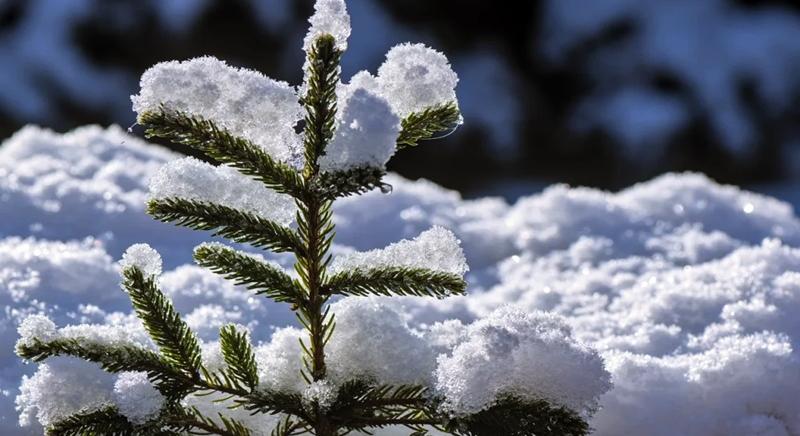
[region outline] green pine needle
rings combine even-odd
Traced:
[[[236,284],[245,286],[249,289],[255,290],[257,294],[264,295],[276,301],[294,304],[299,304],[303,297],[302,293],[298,288],[293,279],[280,269],[274,266],[231,248],[218,245],[201,245],[195,249],[194,258],[198,264],[232,281]]]
[[[162,358],[191,378],[197,378],[201,369],[201,353],[198,341],[195,335],[174,309],[171,302],[158,288],[153,277],[145,277],[137,267],[128,267],[123,269],[123,286],[128,293],[137,314],[151,338],[159,348]]]
[[[384,268],[359,269],[339,273],[329,278],[326,287],[331,294],[358,296],[378,295],[385,296],[425,296],[439,298],[443,298],[454,295],[464,295],[466,288],[466,283],[460,276],[450,273],[419,268],[399,267],[388,267]]]
[[[125,436],[132,436],[137,434],[135,427],[123,416],[119,414],[116,408],[112,407],[108,407],[99,410],[87,412],[80,412],[53,424],[46,429],[47,436],[88,436],[92,435]],[[163,431],[162,435],[169,434]]]
[[[586,422],[581,416],[566,408],[554,406],[545,401],[537,401],[531,402],[518,400],[512,397],[507,397],[488,409],[464,417],[454,418],[445,425],[446,429],[455,434],[467,436],[494,436],[500,434],[510,436],[584,436],[590,434],[590,428]]]
[[[214,122],[181,112],[162,110],[144,113],[139,118],[139,122],[146,127],[145,135],[149,138],[158,137],[191,147],[200,151],[219,162],[227,164],[237,169],[244,174],[255,178],[277,192],[285,193],[296,197],[302,195],[304,182],[299,173],[289,165],[275,160],[260,147],[247,140],[234,136],[224,129],[219,128]]]
[[[221,236],[240,243],[248,243],[254,246],[267,248],[277,252],[302,252],[302,245],[294,231],[286,227],[251,213],[212,203],[178,198],[152,199],[147,203],[147,213],[158,220],[199,230],[213,231],[215,236]]]
[[[305,172],[307,177],[315,174],[319,171],[318,160],[325,152],[325,148],[333,137],[337,105],[336,89],[339,82],[341,52],[336,46],[335,38],[331,35],[322,35],[315,40],[308,55],[307,86],[307,94],[302,98],[306,109],[304,139],[306,168]]]
[[[404,148],[416,146],[420,141],[433,139],[435,135],[444,132],[450,131],[457,127],[460,122],[461,118],[460,112],[455,102],[450,102],[429,107],[422,111],[409,114],[401,123],[401,131],[397,141],[397,149],[400,150]]]
[[[225,325],[220,330],[220,344],[221,352],[228,367],[227,372],[229,377],[239,382],[251,390],[255,389],[259,382],[257,366],[254,353],[247,334],[244,332],[238,331],[234,325]]]
[[[168,395],[176,391],[183,392],[191,387],[185,383],[183,374],[172,364],[163,360],[156,352],[135,345],[112,345],[95,343],[87,339],[72,338],[68,339],[58,339],[46,342],[35,340],[33,344],[21,344],[17,346],[16,352],[20,357],[38,362],[50,357],[62,355],[77,357],[98,364],[107,372],[116,373],[128,371],[137,371],[146,372],[150,379],[163,394]]]
[[[390,192],[391,186],[382,182],[382,179],[386,174],[385,170],[380,168],[366,167],[332,172],[323,172],[318,175],[313,184],[313,188],[324,198],[332,199],[362,194],[370,191],[376,188],[380,188],[382,192]]]

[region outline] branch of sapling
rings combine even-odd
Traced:
[[[146,127],[145,134],[148,138],[157,137],[194,148],[216,161],[230,165],[246,175],[253,177],[275,191],[298,197],[304,191],[304,180],[294,168],[273,158],[257,145],[245,139],[232,135],[228,130],[220,128],[212,121],[178,111],[169,111],[162,106],[158,111],[144,112],[139,118],[139,122]]]
[[[247,243],[257,247],[264,247],[276,252],[284,252],[303,253],[303,245],[294,231],[289,228],[251,213],[242,211],[229,207],[208,202],[183,199],[179,198],[166,198],[162,199],[151,199],[147,205],[147,213],[157,220],[191,228],[197,230],[212,231],[214,236],[221,236],[240,243]]]
[[[452,130],[460,124],[461,120],[461,115],[456,102],[450,102],[429,107],[420,112],[415,112],[410,114],[403,119],[401,123],[402,128],[397,141],[397,150],[415,146],[421,141],[432,139],[438,133]]]

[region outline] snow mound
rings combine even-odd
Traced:
[[[141,77],[140,93],[131,97],[134,111],[141,117],[144,113],[158,111],[162,108],[169,111],[180,111],[212,121],[233,134],[251,141],[260,146],[275,159],[296,163],[301,153],[300,140],[293,127],[303,118],[303,112],[294,89],[286,83],[273,80],[256,71],[232,67],[220,60],[207,56],[181,62],[173,61],[159,63],[148,69]]]
[[[334,381],[343,382],[352,379],[366,379],[388,384],[413,384],[430,385],[434,367],[435,355],[423,338],[412,331],[401,313],[383,304],[377,299],[355,297],[344,299],[332,305],[331,311],[336,317],[336,328],[326,352],[330,374]]]
[[[450,355],[440,356],[436,373],[436,389],[446,397],[444,408],[457,415],[470,414],[490,407],[499,399],[506,395],[529,401],[545,400],[583,414],[596,409],[598,397],[610,388],[609,376],[599,355],[587,347],[572,340],[570,330],[561,317],[538,312],[528,313],[508,307],[499,310],[488,317],[478,321],[467,328],[464,340],[455,347]]]
[[[114,402],[121,414],[134,424],[142,424],[155,417],[164,403],[165,398],[152,384],[148,378],[147,373],[143,372],[125,372],[119,374],[113,388],[114,394]]]
[[[167,265],[172,266],[189,261],[190,249],[205,239],[206,235],[186,229],[171,228],[152,219],[143,212],[148,190],[148,181],[164,163],[176,159],[178,155],[128,134],[118,127],[85,126],[63,134],[33,126],[27,126],[0,144],[0,236],[31,236],[39,239],[66,240],[92,238],[113,256],[120,256],[125,249],[134,243],[147,242],[162,254]]]
[[[598,361],[582,347],[597,349],[614,386],[599,398],[599,409],[590,423],[598,435],[639,434],[736,435],[800,433],[798,391],[800,324],[794,315],[800,308],[800,221],[787,203],[714,182],[697,174],[669,174],[616,193],[558,185],[510,204],[498,199],[463,200],[460,195],[425,181],[409,181],[391,174],[386,181],[395,187],[389,196],[376,191],[336,202],[337,258],[352,256],[357,266],[376,262],[353,252],[412,238],[436,225],[453,230],[446,240],[461,240],[472,269],[466,277],[471,287],[468,296],[442,300],[406,299],[345,300],[334,307],[344,319],[362,310],[369,316],[339,324],[331,348],[340,333],[344,344],[373,342],[343,324],[371,329],[383,322],[400,349],[412,346],[424,352],[407,365],[423,365],[414,373],[392,369],[390,373],[429,379],[434,386],[451,368],[480,373],[483,363],[469,359],[467,349],[484,347],[494,360],[507,342],[490,340],[495,333],[520,339],[511,356],[529,349],[544,350],[526,363],[544,362],[551,354],[588,357],[568,360],[576,365]],[[164,255],[165,269],[159,283],[201,338],[206,359],[211,359],[220,324],[237,323],[253,332],[263,387],[302,392],[307,388],[299,374],[302,332],[290,326],[295,321],[289,312],[201,268],[188,265],[193,247],[208,237],[155,222],[143,214],[147,180],[175,156],[129,136],[117,128],[85,127],[61,136],[30,126],[7,141],[0,151],[0,297],[7,310],[0,320],[0,391],[0,433],[41,433],[40,423],[48,423],[81,407],[115,403],[115,376],[106,376],[95,366],[60,357],[36,368],[23,365],[12,353],[19,323],[34,314],[20,329],[21,337],[79,335],[101,340],[130,340],[150,346],[119,285],[117,260],[128,245],[145,241]],[[581,392],[568,383],[541,381],[539,394],[576,408],[592,408],[591,393],[602,392],[601,383]],[[483,407],[505,390],[504,380],[484,379],[497,391],[453,388],[449,396],[471,407]],[[336,372],[381,376],[398,362],[368,361],[361,367],[349,364]],[[343,362],[359,353],[341,346]],[[433,263],[408,255],[415,265],[430,267]],[[462,272],[461,261],[438,266]],[[216,408],[208,397],[190,400]],[[520,384],[530,380],[508,371]],[[17,418],[30,426],[17,428]]]

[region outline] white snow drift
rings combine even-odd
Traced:
[[[393,194],[371,193],[341,201],[335,212],[338,242],[364,252],[402,238],[411,239],[435,225],[450,229],[461,242],[471,267],[469,296],[435,301],[414,298],[346,300],[334,307],[346,317],[351,304],[373,315],[363,317],[367,326],[384,325],[387,341],[421,350],[413,363],[461,407],[474,407],[494,399],[489,393],[530,383],[539,395],[579,407],[592,407],[591,392],[602,392],[605,386],[597,354],[580,352],[588,346],[597,349],[614,386],[599,398],[598,410],[591,422],[597,434],[709,435],[800,434],[800,404],[795,394],[800,388],[800,324],[794,315],[800,307],[800,222],[789,205],[774,199],[717,184],[698,174],[673,174],[615,193],[555,186],[510,205],[499,199],[466,200],[429,182],[390,177]],[[114,338],[120,328],[147,343],[118,283],[119,244],[145,240],[161,252],[169,250],[160,284],[206,344],[203,351],[212,349],[220,325],[231,322],[248,326],[257,344],[263,385],[303,391],[306,385],[297,377],[299,329],[270,329],[293,324],[292,316],[281,308],[189,263],[193,246],[204,236],[152,221],[143,214],[147,181],[165,161],[176,157],[113,129],[85,128],[62,136],[29,127],[0,149],[0,199],[5,200],[0,230],[0,297],[8,308],[0,321],[1,375],[0,426],[5,433],[40,432],[38,425],[82,403],[123,401],[115,388],[126,384],[92,366],[68,359],[55,359],[35,368],[21,364],[12,352],[18,323],[29,314],[46,314],[56,325],[34,317],[22,331],[27,338],[34,333],[96,332],[97,337]],[[484,346],[487,335],[505,337],[509,356],[566,356],[565,375],[596,384],[584,393],[551,373],[546,359],[533,361],[531,374],[508,373],[513,384],[491,378],[482,386],[453,386],[445,383],[450,371],[483,372],[482,363],[471,360],[467,350],[479,350],[491,359],[505,351]],[[340,348],[345,368],[375,377],[413,375],[393,368],[395,361],[365,361],[359,366]],[[99,174],[112,198],[131,198],[124,212],[95,206],[103,197],[93,182]],[[43,394],[71,383],[84,383],[86,388],[63,399]],[[349,321],[336,330],[344,342],[361,340]],[[48,167],[73,194],[63,195],[46,180]],[[62,328],[81,323],[110,326],[106,328]],[[56,201],[63,212],[54,212],[41,205]],[[352,250],[340,245],[336,251],[346,257]],[[21,374],[30,376],[19,391]],[[17,428],[18,416],[30,427]],[[131,382],[144,396],[148,390]],[[463,320],[433,323],[454,317]]]

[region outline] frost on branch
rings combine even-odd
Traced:
[[[294,89],[286,83],[273,80],[256,71],[232,67],[214,57],[201,57],[181,62],[175,61],[159,63],[147,70],[141,78],[139,94],[132,96],[133,108],[139,117],[148,112],[157,112],[161,110],[182,112],[214,122],[218,126],[237,136],[251,141],[260,146],[275,159],[295,163],[300,153],[300,138],[295,132],[294,127],[302,118],[303,112]]]
[[[294,204],[290,197],[278,193],[265,187],[259,182],[242,175],[229,166],[214,166],[190,157],[172,161],[162,167],[150,181],[150,198],[155,199],[179,198],[213,203],[256,214],[263,218],[283,224],[289,224],[294,218]]]
[[[352,91],[342,105],[341,115],[334,138],[326,148],[326,154],[319,160],[323,170],[346,170],[363,166],[383,168],[395,152],[397,139],[400,129],[400,120],[395,114],[385,99],[364,88],[359,88]]]
[[[138,268],[145,276],[157,276],[161,274],[162,268],[162,259],[158,252],[152,248],[147,244],[133,244],[126,250],[121,259],[120,264],[123,268],[130,267]]]
[[[347,47],[347,40],[351,34],[350,19],[344,0],[319,0],[315,2],[315,12],[308,20],[311,25],[304,39],[303,49],[308,53],[314,41],[320,36],[327,34],[332,35],[335,39],[336,47],[341,51],[345,51]]]
[[[609,390],[611,385],[601,357],[594,351],[572,339],[570,329],[560,317],[543,313],[530,314],[506,306],[468,327],[465,340],[455,347],[450,355],[444,355],[439,358],[436,374],[436,388],[445,398],[444,408],[456,415],[475,413],[490,407],[505,396],[531,401],[543,400],[566,407],[583,415],[588,415],[597,407],[599,396]]]
[[[18,328],[18,332],[20,337],[17,343],[21,345],[32,345],[35,339],[43,341],[49,341],[55,339],[58,335],[57,329],[55,324],[51,319],[44,315],[31,315],[24,319],[20,324]]]
[[[364,252],[356,252],[337,257],[332,262],[330,268],[332,272],[387,267],[401,267],[422,268],[449,273],[461,276],[467,272],[468,268],[464,254],[459,241],[452,232],[442,227],[435,226],[411,240],[404,240],[391,244],[385,248],[372,250]]]

